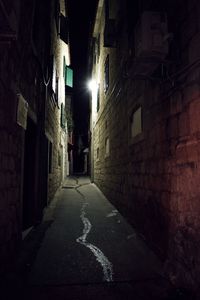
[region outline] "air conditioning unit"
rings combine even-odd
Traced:
[[[141,16],[140,20],[135,29],[135,53],[136,57],[152,57],[159,58],[163,59],[168,53],[168,42],[166,38],[168,33],[167,18],[165,13],[161,12],[144,11]]]

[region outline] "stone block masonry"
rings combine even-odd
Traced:
[[[0,146],[0,215],[0,276],[7,273],[12,266],[16,256],[21,239],[21,227],[20,190],[21,164],[22,142],[22,129],[17,126],[16,119],[14,120],[15,113],[14,108],[15,110],[16,95],[12,94],[11,91],[7,90],[0,83],[0,92],[1,96],[0,109],[1,122],[0,127],[0,135],[1,139]]]
[[[103,43],[104,13],[101,21],[97,20],[101,39],[99,64],[94,64],[93,75],[104,79],[104,65],[105,57],[109,54],[111,64],[109,69],[110,86],[106,94],[100,85],[100,105],[94,129],[94,153],[96,154],[98,148],[98,159],[94,158],[94,181],[105,194],[143,235],[156,252],[163,258],[167,274],[175,284],[196,290],[200,285],[199,277],[200,271],[200,206],[199,202],[200,190],[199,186],[200,176],[200,91],[199,87],[200,77],[199,67],[200,63],[200,29],[198,21],[200,17],[200,5],[198,1],[190,1],[187,5],[174,0],[174,14],[166,2],[162,8],[168,14],[170,30],[174,36],[174,40],[169,43],[169,52],[167,58],[170,62],[176,60],[173,65],[167,66],[167,76],[158,69],[149,76],[135,75],[134,53],[133,30],[128,27],[130,31],[129,37],[124,26],[126,13],[123,9],[122,1],[119,1],[121,8],[120,15],[115,19],[121,25],[116,48],[104,47]],[[131,136],[133,119],[133,115],[140,106],[142,111],[142,132],[135,137]],[[146,0],[146,7],[150,10],[158,11],[159,7],[150,4]],[[105,140],[109,136],[109,155],[105,153]],[[116,62],[116,56],[123,66]],[[128,22],[134,26],[132,20],[128,20]],[[179,11],[178,15],[175,11]]]
[[[40,222],[44,209],[52,199],[64,176],[62,161],[63,155],[61,151],[63,144],[67,145],[67,133],[60,125],[60,104],[65,102],[65,89],[63,73],[63,56],[60,49],[57,53],[58,44],[62,42],[58,36],[56,21],[60,15],[60,11],[55,11],[55,2],[62,2],[62,10],[65,3],[65,0],[36,1],[30,2],[28,6],[25,0],[17,0],[9,5],[4,4],[5,0],[1,1],[9,11],[8,15],[11,19],[8,25],[5,17],[5,28],[1,29],[0,46],[0,164],[0,277],[13,272],[10,269],[16,257],[22,237],[22,231],[26,230]],[[17,94],[21,95],[28,105],[27,126],[22,127],[18,124],[16,116],[18,102]],[[16,36],[12,39],[7,31],[10,25],[16,26]],[[16,25],[14,19],[17,14]],[[66,43],[65,49],[69,50]],[[6,13],[1,11],[2,16]],[[58,80],[62,81],[62,86]],[[69,63],[69,56],[67,62]]]

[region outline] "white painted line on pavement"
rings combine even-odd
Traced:
[[[83,245],[89,249],[93,253],[97,260],[99,262],[103,269],[104,276],[104,280],[108,282],[112,282],[113,280],[113,265],[99,248],[92,244],[87,242],[87,236],[89,233],[92,227],[92,226],[88,218],[85,217],[86,213],[85,210],[88,203],[84,203],[81,209],[81,213],[80,217],[84,225],[83,232],[82,236],[76,239],[77,242]]]
[[[106,215],[108,216],[105,217],[112,217],[117,215],[118,213],[118,211],[116,210],[112,210],[112,212]]]

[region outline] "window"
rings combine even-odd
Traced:
[[[61,167],[61,158],[62,160],[61,155],[61,149],[59,149],[58,152],[58,166]]]
[[[105,155],[106,157],[109,156],[110,152],[110,149],[109,138],[106,138],[105,143]]]
[[[97,96],[97,113],[99,111],[100,105],[100,85],[98,85]]]
[[[93,38],[93,46],[92,44],[93,50],[92,50],[93,52],[93,63],[94,65],[99,62],[100,52],[100,34],[97,36],[99,37]]]
[[[55,93],[56,100],[58,103],[59,91],[59,79],[56,75],[56,80]]]
[[[105,62],[104,77],[104,88],[105,94],[108,90],[109,86],[109,55],[107,55]]]
[[[99,146],[96,151],[96,159],[99,160]]]
[[[105,18],[108,19],[116,19],[119,7],[118,1],[114,0],[106,0],[105,3]]]
[[[61,113],[60,118],[61,116],[60,120],[60,124],[63,129],[66,129],[66,114],[65,107],[63,103],[61,103]]]
[[[66,63],[65,56],[63,56],[63,78],[65,78],[65,73]]]
[[[99,60],[100,54],[100,35],[99,33],[97,40],[97,60]]]
[[[56,64],[55,57],[52,55],[51,54],[50,61],[50,65],[52,73],[52,88],[54,93],[56,93],[56,78],[57,74],[56,69]]]
[[[130,121],[131,125],[130,127],[131,131],[130,133],[132,138],[133,138],[142,133],[142,108],[140,107],[138,108],[132,113]]]
[[[68,22],[68,18],[64,16],[61,13],[60,16],[60,30],[59,35],[60,33],[60,39],[67,44],[69,43],[68,28],[69,27]]]
[[[104,47],[115,47],[116,45],[116,19],[118,7],[117,1],[113,0],[108,0],[106,1],[105,2],[105,18],[104,37]]]
[[[60,8],[60,4],[58,0],[55,0],[54,13],[55,22],[56,26],[57,32],[59,32],[59,20]]]
[[[96,53],[96,38],[93,38],[92,41],[92,61],[93,65],[95,65],[97,60]]]

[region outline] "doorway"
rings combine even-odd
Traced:
[[[30,227],[34,224],[35,208],[35,189],[36,177],[35,179],[36,171],[36,126],[32,120],[28,117],[27,122],[27,128],[25,132],[24,151],[24,168],[23,191],[23,195],[22,218],[22,229],[25,230]]]

